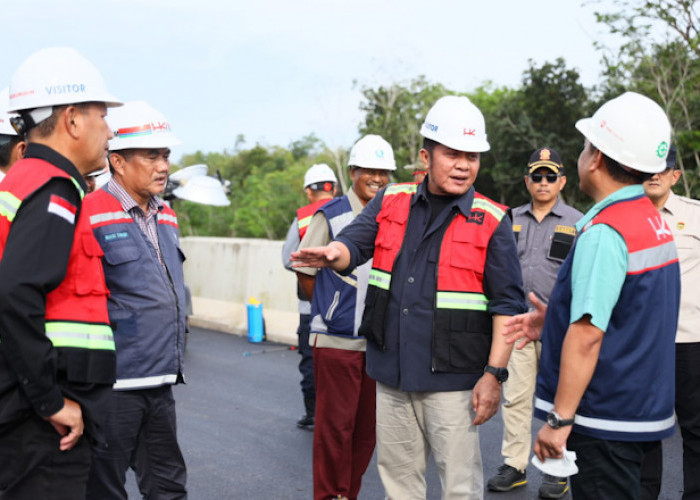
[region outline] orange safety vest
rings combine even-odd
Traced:
[[[450,360],[450,346],[455,343],[454,332],[469,340],[467,357],[477,365],[486,360],[490,349],[492,327],[491,318],[487,311],[489,302],[484,292],[483,277],[489,241],[509,208],[475,192],[470,214],[466,217],[458,212],[451,221],[442,238],[437,271],[437,288],[435,298],[435,316],[433,332],[433,368],[437,371],[461,371]],[[387,186],[382,202],[382,206],[376,218],[378,225],[372,269],[369,278],[367,312],[360,333],[373,340],[383,349],[384,317],[389,301],[393,265],[403,244],[412,200],[418,185],[414,183],[406,183]]]
[[[56,348],[81,349],[86,355],[85,359],[77,365],[71,366],[69,380],[84,382],[111,384],[115,381],[115,345],[109,322],[107,307],[108,290],[106,286],[101,259],[103,253],[93,234],[88,220],[79,209],[75,212],[75,207],[61,206],[61,199],[57,197],[55,209],[63,212],[66,217],[77,217],[75,224],[75,235],[64,280],[46,296],[45,327],[46,334]],[[14,218],[26,199],[53,178],[60,177],[71,180],[83,197],[83,192],[76,180],[64,171],[44,160],[33,158],[27,158],[17,163],[13,168],[13,174],[4,179],[0,193],[0,258],[1,260]]]

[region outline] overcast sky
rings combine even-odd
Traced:
[[[145,100],[165,114],[183,144],[173,149],[173,159],[197,150],[208,152],[232,150],[237,134],[244,134],[247,147],[256,144],[287,146],[291,142],[313,132],[331,147],[350,147],[358,137],[360,87],[406,83],[420,74],[455,91],[469,91],[489,80],[498,86],[518,86],[530,58],[539,64],[561,57],[580,72],[584,85],[598,82],[601,55],[592,45],[604,30],[594,22],[593,5],[582,6],[580,0],[485,0],[398,0],[227,0],[139,0],[0,0],[2,50],[0,56],[0,85],[7,86],[14,71],[29,54],[46,46],[71,45],[100,68],[111,92],[123,100]]]

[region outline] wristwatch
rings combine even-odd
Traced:
[[[547,414],[546,420],[548,425],[554,429],[558,429],[562,427],[572,425],[574,422],[574,418],[567,419],[563,419],[558,413],[553,410]]]
[[[506,367],[494,367],[487,364],[484,369],[484,373],[489,373],[495,376],[499,384],[501,384],[507,380],[509,375],[508,371]]]

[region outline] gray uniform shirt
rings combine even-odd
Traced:
[[[560,266],[568,254],[573,245],[576,235],[575,223],[584,215],[574,208],[567,205],[559,198],[550,212],[539,223],[535,217],[532,208],[532,202],[513,209],[513,231],[517,241],[518,255],[521,265],[524,289],[526,297],[532,290],[543,302],[547,303]],[[528,298],[528,305],[531,306]]]

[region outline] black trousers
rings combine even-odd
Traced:
[[[677,419],[681,430],[683,446],[683,481],[684,487],[683,500],[700,500],[700,343],[676,343],[676,380],[675,407]],[[663,458],[660,441],[657,447],[650,450],[645,457],[642,478],[642,484],[645,500],[657,498],[660,490]]]
[[[645,443],[635,442],[611,441],[593,438],[572,432],[567,442],[567,449],[575,451],[577,455],[578,474],[571,476],[571,487],[572,497],[576,500],[600,500],[607,499],[622,500],[626,499],[639,500],[641,488],[640,483],[641,465],[644,454]]]
[[[298,366],[302,379],[300,384],[302,392],[305,398],[311,398],[315,399],[315,390],[313,360],[313,351],[309,344],[310,326],[310,315],[306,314],[299,314],[299,324],[297,332],[298,338],[298,349],[301,359]]]
[[[90,447],[87,437],[83,436],[70,451],[60,451],[60,436],[52,426],[36,414],[32,414],[22,421],[11,427],[4,426],[0,439],[0,500],[84,500],[91,458]]]
[[[186,466],[176,437],[176,422],[175,405],[171,385],[151,389],[123,391],[112,391],[105,427],[107,446],[93,446],[93,461],[89,478],[86,498],[94,500],[127,499],[125,487],[126,473],[129,467],[134,469],[139,489],[144,498],[165,499],[186,499]]]

